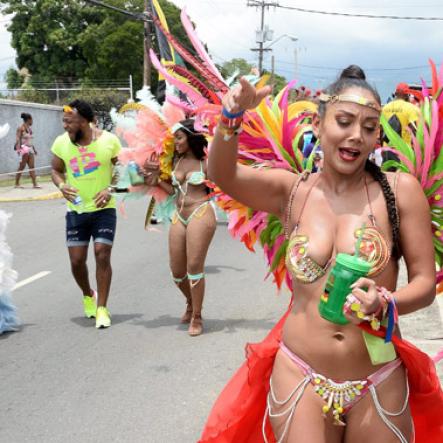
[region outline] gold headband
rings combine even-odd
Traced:
[[[322,92],[319,97],[320,102],[326,103],[349,102],[355,103],[364,106],[366,106],[380,113],[381,112],[381,108],[379,104],[375,102],[371,101],[364,97],[356,95],[329,95]]]

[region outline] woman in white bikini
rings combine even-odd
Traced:
[[[188,332],[190,336],[199,336],[203,331],[202,318],[201,314],[205,289],[205,281],[204,266],[208,250],[216,228],[216,220],[215,213],[211,204],[206,183],[206,150],[208,143],[205,137],[194,130],[194,122],[191,118],[180,122],[172,128],[175,141],[176,157],[172,174],[172,183],[158,181],[158,171],[152,170],[144,174],[149,177],[147,183],[156,184],[175,197],[176,210],[173,216],[169,234],[170,267],[174,281],[185,297],[187,305],[186,310],[181,319],[181,323],[189,325]]]

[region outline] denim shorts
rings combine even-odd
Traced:
[[[73,211],[67,212],[66,217],[66,242],[68,247],[83,246],[87,246],[92,236],[94,243],[102,243],[112,245],[114,240],[116,225],[116,211],[114,207],[87,213],[77,213]]]

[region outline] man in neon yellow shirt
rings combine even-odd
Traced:
[[[396,88],[395,95],[395,99],[383,106],[382,113],[388,121],[395,115],[400,123],[401,127],[401,136],[404,141],[410,145],[411,145],[411,131],[415,134],[416,126],[416,122],[418,121],[420,114],[419,108],[411,103],[409,101],[408,85],[404,83],[399,83]]]
[[[111,326],[111,318],[106,306],[111,283],[112,271],[110,259],[116,226],[116,218],[115,199],[112,193],[112,185],[117,179],[113,172],[121,146],[117,137],[106,131],[98,131],[92,124],[94,120],[94,112],[89,104],[80,100],[76,100],[64,107],[63,124],[66,132],[55,140],[51,149],[53,154],[52,165],[52,180],[61,191],[67,202],[66,227],[66,238],[73,276],[83,293],[84,312],[87,318],[96,317],[96,328],[105,328]],[[98,295],[96,304],[95,292],[91,289],[86,261],[89,242],[93,238],[96,263],[96,274]]]

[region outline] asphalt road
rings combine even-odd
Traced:
[[[289,299],[287,291],[278,295],[270,281],[264,282],[265,268],[261,252],[252,255],[228,235],[225,224],[219,226],[207,260],[207,295],[204,308],[205,334],[191,339],[179,321],[185,305],[169,275],[167,251],[167,229],[161,225],[154,231],[144,231],[143,224],[146,202],[129,202],[126,206],[127,218],[119,217],[116,241],[113,256],[114,277],[109,304],[114,325],[108,330],[95,330],[94,321],[83,318],[81,296],[70,274],[67,252],[64,243],[64,203],[59,200],[2,204],[2,208],[14,214],[6,237],[15,255],[14,267],[19,271],[19,283],[44,271],[49,273],[17,289],[13,294],[23,325],[20,332],[0,336],[0,443],[44,442],[118,442],[191,443],[197,440],[213,401],[233,372],[243,360],[244,343],[260,340],[285,310]],[[438,308],[434,306],[424,317],[413,316],[404,320],[406,335],[414,339],[420,347],[432,353],[442,346],[442,331]],[[95,271],[92,259],[89,268]]]
[[[262,255],[249,253],[227,233],[226,225],[219,226],[207,260],[207,295],[204,308],[205,334],[194,338],[188,336],[184,327],[177,324],[185,306],[169,275],[167,251],[167,229],[160,225],[157,231],[146,232],[143,228],[145,202],[131,202],[126,205],[127,219],[119,217],[113,260],[114,276],[109,303],[113,324],[108,330],[95,330],[94,321],[83,318],[81,295],[70,274],[67,252],[64,243],[64,206],[61,200],[2,204],[1,208],[13,214],[7,237],[15,256],[14,266],[22,281],[47,270],[49,274],[14,291],[13,295],[23,326],[21,332],[0,336],[0,443],[44,442],[154,442],[189,443],[197,440],[213,401],[233,372],[243,360],[245,342],[261,340],[285,309],[288,301],[288,293],[278,295],[270,282],[263,283],[265,271]],[[94,272],[94,261],[90,260],[90,269]]]

